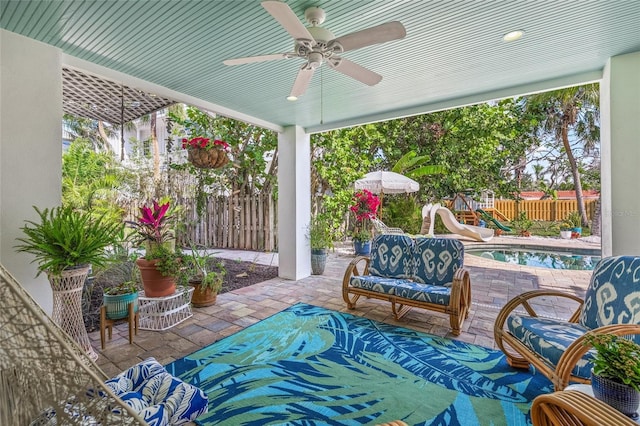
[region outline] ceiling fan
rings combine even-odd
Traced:
[[[295,40],[294,50],[290,52],[223,60],[224,65],[235,65],[291,58],[302,58],[306,61],[300,68],[288,99],[294,100],[304,94],[315,71],[325,62],[333,69],[370,86],[377,84],[382,80],[382,76],[347,59],[340,56],[342,53],[368,46],[404,38],[406,34],[404,26],[398,21],[390,22],[348,34],[337,38],[328,30],[320,26],[324,22],[326,15],[322,9],[317,7],[311,7],[305,10],[305,18],[311,26],[306,28],[290,7],[285,2],[271,0],[260,3]]]

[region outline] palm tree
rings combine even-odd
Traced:
[[[543,134],[551,135],[558,141],[562,143],[562,147],[570,166],[577,200],[578,209],[583,227],[589,226],[583,198],[580,169],[571,145],[570,136],[575,137],[582,147],[585,153],[591,152],[596,146],[599,141],[599,88],[597,84],[572,87],[528,96],[525,100],[527,108],[531,110],[543,110],[546,116],[536,129]]]

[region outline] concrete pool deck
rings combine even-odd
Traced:
[[[447,315],[413,308],[401,321],[394,320],[389,303],[377,300],[359,300],[356,310],[348,310],[342,298],[341,288],[344,271],[354,256],[351,244],[341,244],[329,255],[324,275],[314,275],[296,281],[277,278],[219,295],[216,305],[205,308],[193,308],[194,316],[166,331],[139,330],[132,344],[128,343],[127,322],[115,326],[112,340],[106,342],[105,349],[101,351],[99,332],[89,333],[93,346],[99,356],[97,363],[110,377],[151,355],[164,364],[189,354],[299,302],[311,304],[429,333],[492,348],[496,348],[493,336],[493,324],[501,307],[515,295],[534,289],[557,289],[583,297],[591,276],[591,271],[561,270],[515,265],[465,254],[465,267],[470,270],[472,289],[472,304],[469,318],[464,322],[462,335],[455,337],[451,335]],[[599,248],[599,242],[590,239],[564,240],[559,238],[519,237],[501,237],[494,238],[494,244],[525,245],[565,248]],[[278,266],[278,254],[216,249],[216,256],[234,260],[247,260],[255,263]],[[567,318],[577,306],[562,299],[548,297],[536,304],[539,313],[547,316]],[[459,238],[467,246],[477,243]]]

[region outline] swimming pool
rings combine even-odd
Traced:
[[[593,270],[596,264],[601,258],[599,254],[592,250],[584,250],[573,252],[564,251],[560,249],[543,248],[501,247],[479,247],[476,246],[465,249],[465,253],[493,260],[514,264],[554,269],[575,270]]]

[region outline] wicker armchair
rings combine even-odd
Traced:
[[[592,426],[614,425],[619,426],[637,426],[637,423],[603,402],[593,397],[578,391],[561,391],[536,397],[533,402],[531,412],[532,421],[534,426],[575,426],[579,425]]]
[[[637,305],[640,300],[640,257],[630,256],[618,256],[601,259],[594,270],[584,301],[576,296],[559,291],[547,290],[536,290],[524,293],[514,298],[505,305],[497,316],[494,326],[494,335],[497,346],[505,353],[508,363],[515,368],[528,368],[530,364],[551,380],[556,391],[562,391],[570,382],[590,383],[590,376],[592,355],[590,346],[584,343],[587,333],[609,333],[632,338],[638,342],[640,333],[640,316],[637,312]],[[567,298],[577,303],[578,307],[569,319],[558,319],[538,316],[535,310],[535,298],[547,298],[552,297]]]
[[[106,382],[107,377],[87,355],[85,351],[52,321],[4,267],[0,266],[0,298],[2,305],[0,312],[0,425],[138,425],[155,424],[182,424],[206,410],[206,396],[200,390],[173,377],[159,364],[151,359],[137,365]],[[153,386],[157,388],[176,389],[167,395],[154,391]],[[139,402],[143,399],[135,399],[144,392],[148,406]],[[126,404],[118,395],[128,400]],[[130,406],[141,408],[135,411]],[[121,390],[127,392],[115,394]]]

